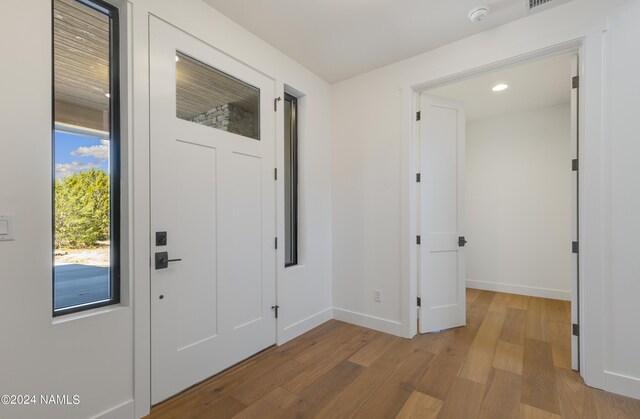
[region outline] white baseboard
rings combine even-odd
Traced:
[[[402,330],[401,323],[381,318],[334,307],[333,310],[333,317],[334,319],[376,330],[398,336],[402,336]]]
[[[278,334],[277,345],[282,345],[288,341],[297,337],[333,318],[332,308],[330,307],[308,317],[283,328]]]
[[[640,400],[640,378],[633,377],[610,371],[604,370],[604,390]]]
[[[525,286],[518,285],[467,279],[466,284],[467,288],[508,293],[515,294],[560,300],[571,301],[571,290],[563,290],[542,288]]]
[[[90,419],[113,419],[134,418],[134,401],[135,400],[131,399],[94,416]]]

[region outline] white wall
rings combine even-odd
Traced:
[[[466,131],[466,201],[466,255],[468,287],[543,297],[571,300],[571,193],[570,106],[567,104],[467,122]]]
[[[0,243],[0,325],[3,337],[0,347],[0,394],[78,394],[82,402],[77,406],[43,407],[0,407],[0,417],[86,418],[106,412],[104,417],[125,418],[147,414],[149,406],[149,206],[148,23],[150,14],[160,17],[271,77],[281,96],[284,83],[305,94],[301,101],[300,138],[300,189],[302,265],[292,269],[278,269],[278,296],[281,316],[278,323],[278,341],[284,342],[331,317],[331,154],[330,87],[326,82],[200,1],[140,0],[124,1],[121,10],[129,36],[124,36],[129,48],[126,83],[129,87],[127,123],[129,171],[125,177],[130,184],[129,211],[125,218],[131,217],[130,255],[136,263],[129,266],[131,280],[123,285],[124,303],[120,306],[53,321],[51,315],[51,48],[51,0],[16,2],[5,10],[6,21],[0,28],[0,54],[3,64],[0,75],[0,124],[3,130],[0,140],[0,213],[14,214],[16,241]],[[282,174],[282,132],[278,131],[278,164]],[[281,210],[278,222],[279,236],[284,237]],[[283,267],[282,245],[278,253],[279,265]],[[282,198],[283,188],[280,178],[277,192]],[[278,127],[284,126],[280,110]]]
[[[590,302],[603,301],[590,314],[595,332],[583,338],[595,347],[588,361],[594,374],[587,374],[587,382],[598,387],[614,388],[604,377],[608,368],[628,377],[619,377],[618,390],[640,397],[640,364],[636,354],[640,352],[640,336],[629,331],[638,329],[630,320],[640,318],[640,306],[632,301],[638,293],[636,245],[632,243],[640,226],[640,221],[633,209],[640,205],[633,170],[639,163],[636,118],[632,114],[637,108],[639,81],[633,74],[639,67],[638,56],[627,52],[636,50],[640,34],[638,1],[610,1],[584,0],[571,2],[542,13],[507,24],[420,55],[333,85],[333,295],[335,307],[359,313],[355,316],[363,321],[374,316],[387,324],[402,323],[404,333],[409,334],[411,325],[410,314],[404,314],[401,300],[410,301],[411,287],[403,287],[402,278],[413,269],[404,255],[410,254],[410,241],[406,221],[409,212],[403,201],[412,173],[402,171],[411,166],[406,138],[411,121],[410,110],[406,105],[409,96],[408,87],[466,72],[586,36],[592,40],[583,59],[591,64],[589,74],[598,76],[600,69],[597,60],[601,35],[594,21],[611,16],[604,49],[609,52],[605,64],[609,79],[603,87],[609,118],[605,123],[611,128],[605,139],[613,146],[608,167],[614,167],[604,195],[610,198],[611,240],[613,255],[611,272],[601,272],[598,260],[601,254],[609,254],[596,233],[592,242],[593,258],[585,261],[595,273],[588,279],[598,287],[601,282],[604,291],[588,294]],[[599,179],[587,179],[597,190],[589,199],[589,208],[594,210],[599,193]],[[600,98],[599,79],[591,79],[590,96],[596,99]],[[380,288],[384,294],[382,303],[373,303],[371,293],[374,288]],[[586,158],[584,170],[591,170],[602,162]],[[598,112],[597,105],[586,103],[586,112]],[[600,130],[584,133],[593,139],[599,137]],[[583,122],[598,128],[599,119]],[[600,345],[603,340],[613,343],[603,349]],[[609,336],[600,336],[606,329]]]

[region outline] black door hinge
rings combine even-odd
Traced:
[[[467,241],[465,237],[464,236],[460,236],[458,239],[458,246],[460,247],[464,247],[466,245]]]
[[[420,245],[421,243],[421,237],[422,236],[418,235],[416,237],[416,244]]]
[[[416,175],[416,182],[418,182],[418,184],[421,180],[421,175],[422,174],[418,173]]]
[[[421,111],[417,111],[416,114],[416,121],[420,121],[421,119]]]
[[[420,307],[421,307],[421,298],[419,297],[417,297],[417,306]]]
[[[275,250],[276,249],[278,248],[278,240],[276,236],[274,239]]]
[[[277,180],[277,168],[274,168],[274,180]]]
[[[579,336],[579,325],[577,324],[572,324],[572,335],[575,336]]]
[[[572,253],[577,254],[579,253],[579,242],[575,241],[573,242],[572,243]]]
[[[579,168],[579,164],[578,159],[573,159],[572,162],[572,171],[578,171]]]
[[[572,88],[574,89],[579,87],[579,76],[574,76],[572,79]]]
[[[277,111],[277,106],[278,102],[282,100],[281,97],[278,97],[274,99],[274,111]]]
[[[272,308],[270,309],[274,310],[276,320],[278,317],[278,315],[279,305],[275,305],[270,307]]]

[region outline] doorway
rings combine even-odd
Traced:
[[[272,306],[276,306],[275,191],[273,172],[275,165],[275,118],[272,112],[275,89],[273,80],[242,64],[201,41],[153,17],[150,21],[151,246],[151,402],[155,404],[276,343],[276,319]]]
[[[574,327],[564,324],[558,333],[567,344],[571,335],[571,367],[578,369],[578,237],[578,97],[579,87],[577,54],[576,50],[556,53],[470,77],[460,78],[424,91],[419,96],[419,118],[416,135],[418,152],[416,163],[421,179],[417,185],[419,234],[428,234],[423,225],[438,218],[438,211],[428,201],[458,204],[456,213],[464,212],[449,229],[461,239],[458,248],[450,247],[458,262],[456,270],[453,258],[449,264],[453,267],[444,273],[432,259],[437,250],[423,240],[418,252],[419,331],[423,333],[465,324],[460,322],[452,323],[453,314],[442,320],[434,312],[451,306],[452,294],[464,299],[463,283],[473,288],[569,301],[558,305],[560,311],[565,310]],[[457,101],[457,115],[466,115],[466,123],[449,121],[449,143],[460,143],[460,132],[467,145],[459,148],[460,156],[439,154],[437,159],[424,153],[434,138],[434,125],[443,136],[446,119],[431,109],[435,101],[437,109],[452,108],[452,101]],[[458,183],[442,184],[448,177],[433,171],[443,164],[458,166]],[[458,186],[458,199],[432,196],[429,181],[448,191]],[[456,315],[460,316],[465,305],[458,300]],[[442,284],[450,284],[448,293],[440,292],[446,289]],[[431,301],[439,295],[441,300]]]

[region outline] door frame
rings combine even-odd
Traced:
[[[401,248],[402,266],[401,281],[402,337],[411,338],[417,334],[417,318],[418,252],[415,239],[418,224],[416,182],[417,144],[419,140],[416,117],[420,92],[482,74],[558,53],[577,52],[580,57],[580,96],[578,106],[580,139],[579,162],[579,176],[582,181],[578,192],[580,200],[579,217],[581,222],[579,228],[580,245],[579,278],[580,357],[580,374],[588,385],[599,388],[605,387],[604,354],[605,345],[604,340],[602,287],[609,260],[606,228],[608,208],[605,204],[606,165],[609,152],[604,135],[603,87],[605,75],[603,69],[605,51],[603,45],[607,28],[607,21],[602,19],[580,28],[536,41],[504,53],[502,59],[485,62],[481,59],[475,59],[483,64],[446,72],[441,72],[440,76],[416,81],[401,87],[402,117],[401,226]],[[569,239],[566,250],[570,251]]]

